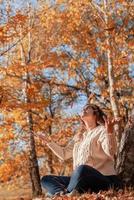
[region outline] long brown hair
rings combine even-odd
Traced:
[[[84,106],[83,111],[89,109],[91,109],[92,110],[94,115],[96,115],[97,119],[97,125],[101,125],[100,124],[104,125],[105,123],[105,122],[103,117],[107,118],[107,116],[102,110],[99,106],[98,106],[94,104],[88,103]],[[81,130],[84,130],[82,131],[86,130],[86,127],[84,122],[81,118],[81,121],[82,125]]]

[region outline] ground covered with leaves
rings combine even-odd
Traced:
[[[129,188],[125,188],[124,190],[115,191],[111,189],[112,190],[106,191],[101,191],[98,193],[83,193],[85,194],[69,197],[65,195],[54,197],[53,198],[47,197],[38,198],[34,198],[34,200],[52,200],[50,199],[55,200],[134,200],[134,189],[130,187]]]
[[[125,187],[124,190],[122,190],[116,191],[111,188],[110,190],[106,191],[101,191],[98,193],[83,193],[85,194],[69,197],[65,195],[57,196],[56,196],[52,198],[48,197],[45,196],[45,192],[42,196],[36,198],[32,198],[32,194],[31,187],[30,183],[24,183],[24,181],[20,179],[18,179],[18,181],[13,185],[14,184],[10,181],[9,183],[5,184],[0,184],[0,200],[52,200],[50,199],[55,200],[134,200],[134,188],[130,187]]]

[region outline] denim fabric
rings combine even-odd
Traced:
[[[56,192],[65,191],[70,192],[74,189],[75,189],[80,193],[89,192],[87,191],[94,192],[99,192],[99,190],[107,190],[111,188],[116,189],[124,188],[123,187],[123,182],[119,179],[117,175],[104,175],[94,168],[88,165],[80,165],[72,172],[71,176],[65,176],[47,175],[42,177],[41,179],[41,183],[42,187],[46,188],[51,195],[55,194]]]
[[[41,184],[43,188],[44,186],[45,190],[46,188],[48,192],[53,195],[54,194],[61,191],[65,191],[63,190],[66,189],[69,183],[70,179],[70,177],[68,176],[63,176],[49,175],[45,175],[47,176],[43,176],[41,179]]]

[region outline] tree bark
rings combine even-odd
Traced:
[[[29,168],[30,176],[32,184],[32,189],[33,195],[34,197],[42,194],[42,191],[40,182],[40,178],[39,169],[37,157],[36,152],[34,137],[33,132],[33,120],[32,115],[30,109],[28,112],[29,128],[30,143],[30,147],[29,164]]]
[[[104,4],[104,10],[105,8],[104,16],[106,27],[107,28],[105,33],[106,39],[106,43],[108,47],[107,52],[106,50],[107,56],[108,73],[109,87],[109,91],[111,107],[113,112],[114,117],[117,118],[120,116],[118,105],[117,97],[116,96],[114,86],[114,82],[115,82],[114,78],[113,69],[112,58],[112,54],[111,49],[112,49],[111,45],[110,34],[108,28],[108,17],[107,12],[108,12],[107,8],[108,4],[107,0],[103,0]],[[115,127],[116,132],[118,147],[120,142],[121,136],[120,125],[119,124],[115,126]]]
[[[126,185],[127,186],[133,186],[134,188],[134,123],[130,125],[128,123],[124,130],[120,143],[117,156],[116,166],[117,172],[120,177],[124,182]]]
[[[29,139],[30,146],[29,155],[29,171],[32,187],[32,193],[33,197],[35,197],[42,194],[42,190],[41,186],[40,179],[39,169],[37,156],[36,151],[34,136],[33,120],[32,111],[30,108],[27,112],[27,120]],[[29,31],[28,36],[28,48],[27,57],[24,53],[24,51],[22,43],[21,44],[20,53],[21,51],[21,63],[24,67],[25,65],[24,80],[23,88],[24,102],[27,103],[31,103],[31,100],[27,93],[27,90],[28,88],[31,84],[30,76],[27,67],[28,69],[28,64],[30,63],[31,59],[31,34]],[[29,27],[30,25],[30,15],[29,17]],[[29,14],[30,12],[30,6],[29,8]],[[21,31],[20,34],[21,36]]]

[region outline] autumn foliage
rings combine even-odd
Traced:
[[[120,136],[117,141],[120,142],[121,134],[128,120],[129,114],[133,106],[134,99],[133,90],[134,86],[133,79],[133,26],[133,9],[131,1],[120,0],[107,2],[107,1],[96,2],[87,0],[68,1],[58,0],[54,3],[39,0],[38,3],[25,1],[24,5],[18,5],[18,10],[12,1],[4,0],[0,8],[1,12],[0,35],[0,140],[0,183],[5,183],[11,180],[16,181],[19,177],[23,177],[26,182],[31,182],[32,177],[36,178],[31,172],[34,167],[38,175],[44,175],[48,173],[63,174],[70,174],[72,167],[72,161],[62,162],[44,145],[42,140],[37,136],[41,132],[45,136],[56,142],[62,146],[66,145],[68,141],[76,132],[81,131],[81,126],[78,115],[82,106],[88,101],[98,104],[107,114],[115,116],[121,116],[123,120],[119,128]],[[40,194],[41,192],[38,178],[38,188],[34,195]],[[95,199],[96,197],[90,197],[84,195],[82,199]],[[33,181],[33,191],[35,186],[35,181]],[[38,168],[35,167],[38,160]],[[103,197],[97,197],[98,199],[103,199]],[[122,196],[119,194],[118,200]]]

